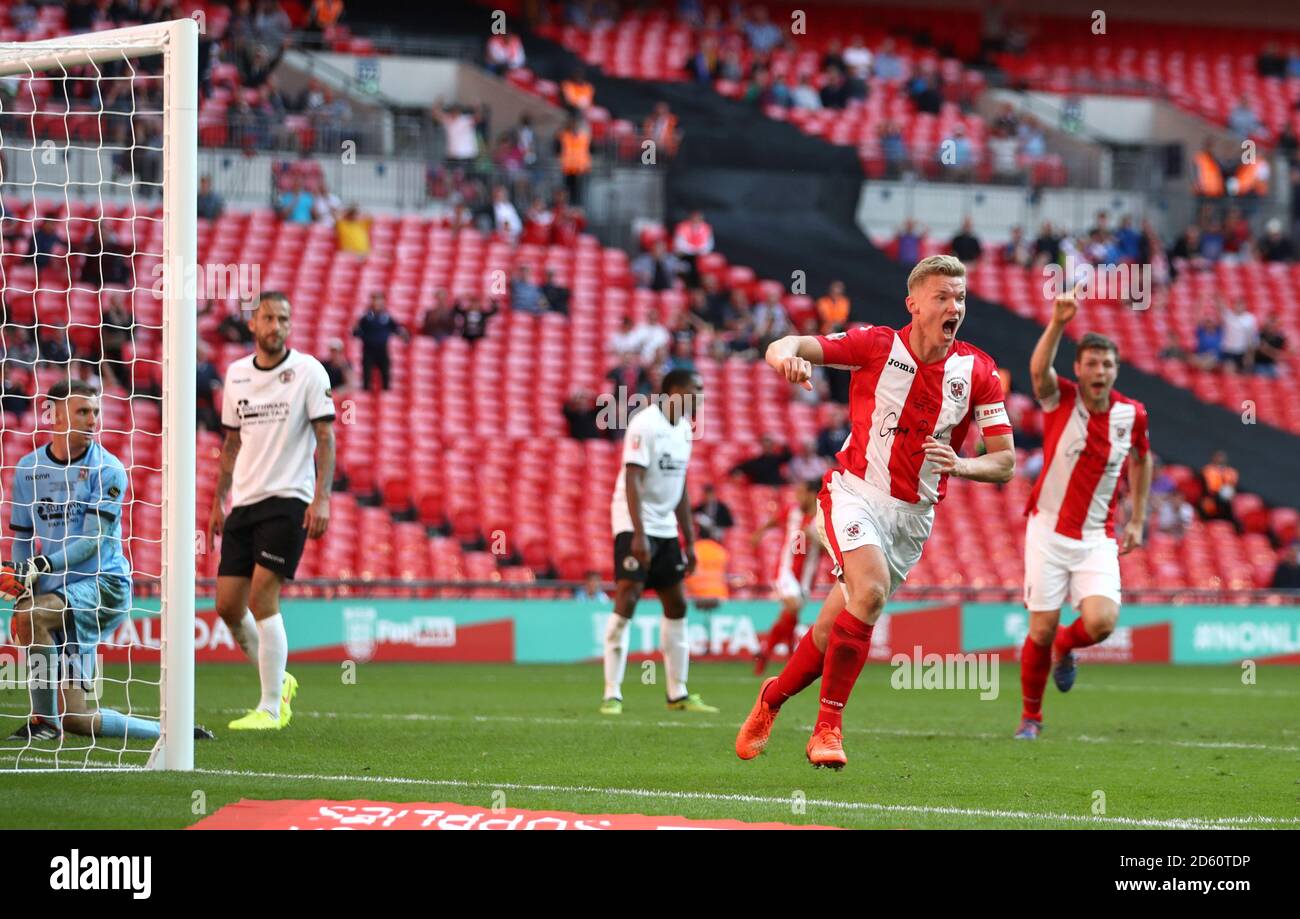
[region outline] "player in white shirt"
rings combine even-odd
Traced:
[[[208,546],[216,533],[223,536],[216,597],[217,610],[246,654],[258,666],[262,697],[257,707],[228,726],[235,730],[279,730],[289,723],[297,681],[286,669],[288,645],[278,599],[284,579],[292,579],[307,538],[321,538],[328,526],[335,457],[333,422],[335,411],[327,372],[316,358],[287,347],[291,324],[289,299],[280,292],[263,292],[249,322],[256,341],[256,352],[229,365],[225,380],[222,422],[227,432],[221,455],[221,468],[208,526]],[[222,506],[233,490],[232,509],[227,518]]]
[[[663,607],[660,631],[669,709],[711,713],[719,711],[688,691],[689,647],[683,581],[695,568],[694,529],[687,485],[687,472],[692,450],[692,421],[701,391],[702,381],[696,372],[679,368],[665,375],[657,398],[630,419],[625,436],[622,467],[618,475],[611,504],[616,588],[614,612],[609,617],[604,644],[604,693],[601,714],[622,714],[621,688],[628,654],[628,629],[640,595],[648,588],[655,591]]]

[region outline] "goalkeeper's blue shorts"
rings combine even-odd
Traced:
[[[37,593],[55,593],[63,599],[70,613],[65,616],[65,629],[54,632],[54,639],[61,647],[61,679],[80,683],[85,692],[93,692],[96,675],[96,656],[98,645],[105,639],[128,617],[132,601],[131,583],[129,579],[109,574],[71,580],[61,574],[40,576]]]

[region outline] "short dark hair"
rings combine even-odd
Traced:
[[[100,395],[99,390],[84,380],[73,378],[68,378],[60,381],[52,386],[47,393],[47,398],[51,400],[60,401],[66,400],[71,396],[95,397]]]
[[[700,374],[696,370],[684,368],[677,368],[664,375],[660,388],[663,393],[684,389],[690,385],[694,379],[700,378]]]
[[[291,306],[289,298],[286,294],[280,291],[272,290],[267,291],[261,291],[257,297],[254,307],[253,312],[260,308],[261,303],[268,300],[277,300],[282,302],[287,306]]]
[[[1076,347],[1076,359],[1081,360],[1084,352],[1090,350],[1105,350],[1113,353],[1117,362],[1119,358],[1119,352],[1117,344],[1108,337],[1096,332],[1088,332],[1083,335]]]

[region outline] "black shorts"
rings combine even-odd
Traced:
[[[670,587],[681,582],[685,578],[686,561],[677,537],[663,538],[646,535],[646,540],[650,557],[648,570],[642,567],[631,551],[633,533],[623,532],[616,535],[614,545],[615,580],[629,580],[643,583],[646,588],[653,589]]]
[[[307,533],[303,525],[308,503],[296,498],[271,497],[254,504],[233,508],[224,524],[219,576],[251,577],[256,563],[287,578],[292,580],[305,545]]]

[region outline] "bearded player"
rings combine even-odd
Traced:
[[[262,695],[257,706],[228,725],[231,730],[278,731],[289,724],[298,681],[286,671],[288,642],[280,607],[280,593],[284,581],[293,578],[307,538],[321,538],[328,527],[335,458],[333,423],[335,412],[328,374],[317,358],[286,346],[291,327],[291,303],[283,293],[263,291],[249,323],[256,342],[255,352],[230,364],[226,372],[222,418],[226,433],[208,526],[209,546],[214,534],[223,534],[215,607],[258,670]],[[223,510],[227,495],[232,495],[232,509],[228,517]]]
[[[957,258],[944,255],[922,259],[909,274],[906,306],[913,320],[900,330],[879,326],[826,336],[788,336],[768,346],[767,362],[788,381],[809,387],[813,364],[852,370],[850,389],[851,435],[837,458],[843,468],[827,473],[819,497],[819,534],[833,560],[844,603],[828,599],[813,629],[803,638],[780,675],[766,680],[735,741],[738,757],[749,760],[763,751],[780,706],[821,677],[820,711],[805,753],[813,765],[841,769],[847,761],[842,742],[842,712],[868,655],[873,628],[887,601],[919,560],[949,476],[994,483],[1007,483],[1014,474],[1015,457],[1012,435],[995,364],[987,354],[955,338],[966,315],[966,269]],[[972,421],[979,425],[987,452],[978,458],[957,456]]]
[[[1077,678],[1074,650],[1104,641],[1116,627],[1121,597],[1118,556],[1141,546],[1153,469],[1146,408],[1114,390],[1119,361],[1116,343],[1101,335],[1087,332],[1077,343],[1074,367],[1076,382],[1058,377],[1053,367],[1063,332],[1079,309],[1074,295],[1056,299],[1052,318],[1033,350],[1030,368],[1035,397],[1044,410],[1044,466],[1028,501],[1025,552],[1025,605],[1029,613],[1029,630],[1021,653],[1022,718],[1016,739],[1036,740],[1042,729],[1042,699],[1049,668],[1059,691],[1068,692]],[[1126,465],[1132,501],[1132,515],[1118,542],[1114,520],[1119,491],[1117,485]],[[1068,628],[1059,628],[1060,610],[1067,596],[1080,615]]]
[[[13,630],[28,656],[31,718],[9,738],[13,740],[59,740],[63,733],[151,741],[160,738],[160,722],[99,706],[96,700],[97,646],[129,616],[132,600],[131,569],[121,549],[121,512],[129,478],[122,463],[94,439],[100,416],[100,394],[87,383],[75,379],[58,382],[45,396],[45,409],[50,412],[52,435],[48,444],[22,458],[15,469],[10,527],[13,532],[13,559],[0,567],[0,592],[15,602]],[[194,738],[211,739],[211,733],[196,724]],[[60,713],[59,689],[65,703]]]
[[[776,621],[761,642],[759,651],[755,656],[755,674],[761,676],[775,647],[782,644],[794,650],[794,633],[803,604],[810,594],[820,557],[816,525],[817,497],[821,482],[814,480],[796,484],[794,502],[784,507],[753,534],[751,542],[756,548],[766,530],[782,526],[784,534],[773,590],[782,607]]]

